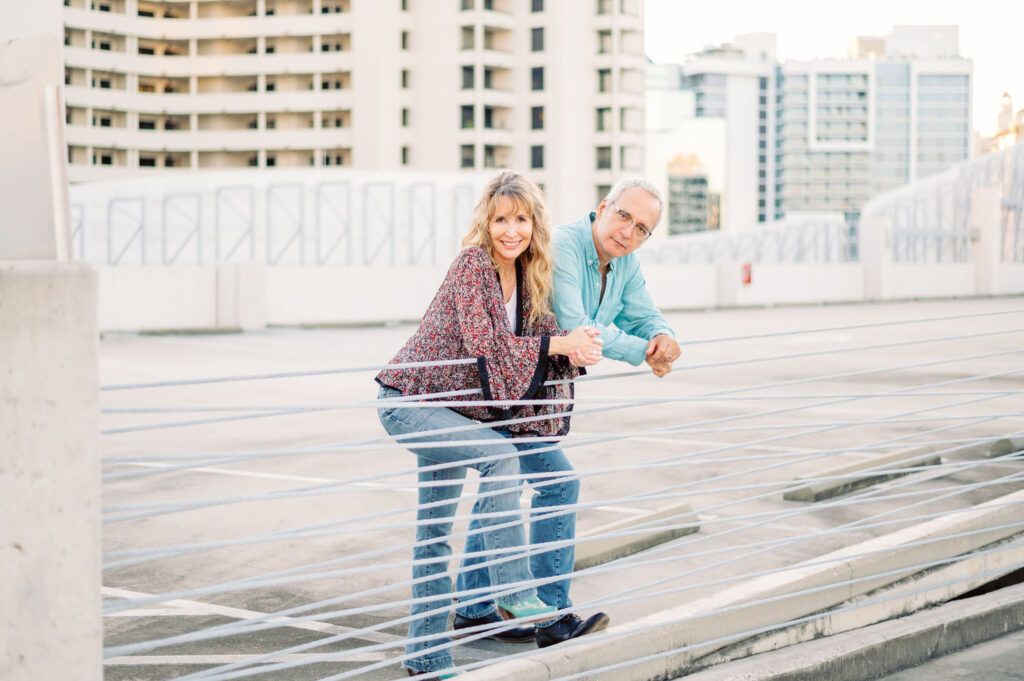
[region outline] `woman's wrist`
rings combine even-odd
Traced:
[[[571,349],[566,341],[565,336],[549,336],[548,354],[553,355],[567,355]]]

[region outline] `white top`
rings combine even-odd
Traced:
[[[516,324],[517,292],[517,285],[513,290],[509,301],[505,303],[505,307],[508,317],[510,327],[515,334]]]

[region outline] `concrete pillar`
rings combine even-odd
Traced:
[[[0,498],[0,676],[7,681],[37,681],[41,679],[102,680],[101,555],[100,532],[100,472],[98,438],[98,390],[97,277],[87,264],[24,260],[0,262]]]
[[[267,322],[266,268],[263,263],[245,262],[217,265],[217,315],[216,324],[218,328],[249,330],[265,329]]]
[[[890,297],[892,270],[891,237],[891,219],[882,215],[875,214],[871,215],[862,215],[858,228],[859,257],[863,267],[864,277],[864,294],[867,300],[883,300]]]
[[[975,295],[999,295],[999,269],[1001,265],[1001,211],[999,189],[994,186],[973,188],[972,192],[969,222],[971,232],[972,260],[974,265]]]

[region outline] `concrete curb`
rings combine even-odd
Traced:
[[[1024,628],[1024,585],[1017,585],[988,594],[946,604],[894,620],[724,664],[686,676],[687,681],[851,681],[867,681],[1000,636]]]
[[[834,497],[868,486],[910,474],[906,469],[937,465],[941,463],[941,456],[933,453],[934,448],[917,448],[878,456],[861,462],[816,473],[806,477],[831,479],[811,483],[785,492],[783,496],[784,500],[812,502]]]
[[[1024,521],[1024,492],[1017,492],[968,509],[862,542],[797,565],[788,570],[755,577],[687,604],[657,612],[628,624],[611,627],[604,633],[545,649],[530,657],[497,664],[464,674],[465,681],[545,681],[590,671],[586,678],[613,681],[642,681],[673,678],[687,671],[694,661],[726,646],[725,642],[747,632],[818,613],[919,572],[918,565],[939,559],[961,556],[1020,532],[1020,527],[998,527]],[[602,672],[591,670],[634,661],[623,668]],[[976,531],[969,536],[951,536]]]
[[[581,542],[576,546],[574,569],[578,571],[623,557],[698,531],[700,527],[699,519],[688,504],[679,504],[654,512],[600,526],[578,537]],[[686,526],[667,529],[652,528],[651,532],[584,541],[591,537],[596,537],[625,530],[656,521],[670,519],[675,526],[686,523]]]
[[[1008,455],[1015,452],[1024,451],[1024,438],[1003,438],[993,443],[988,454],[993,457]]]

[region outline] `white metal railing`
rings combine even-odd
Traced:
[[[315,266],[340,265],[439,265],[449,262],[468,226],[481,181],[477,175],[371,173],[326,169],[318,170],[241,171],[163,175],[159,181],[121,181],[72,186],[70,191],[73,238],[76,257],[100,265],[209,265],[255,260],[270,265]]]
[[[1005,263],[1023,263],[1024,257],[1024,145],[1019,144],[1011,148],[988,154],[960,163],[944,172],[877,196],[864,207],[863,216],[886,216],[891,222],[891,239],[889,245],[893,262],[914,263],[965,263],[970,261],[972,234],[970,221],[975,188],[995,187],[998,192],[1000,207],[1000,258]]]
[[[656,240],[640,252],[644,261],[659,264],[710,264],[722,261],[734,261],[754,263],[804,264],[811,263],[817,264],[851,262],[857,259],[857,237],[841,215],[826,215],[801,216],[751,229],[723,232],[705,232],[688,235],[674,235]]]

